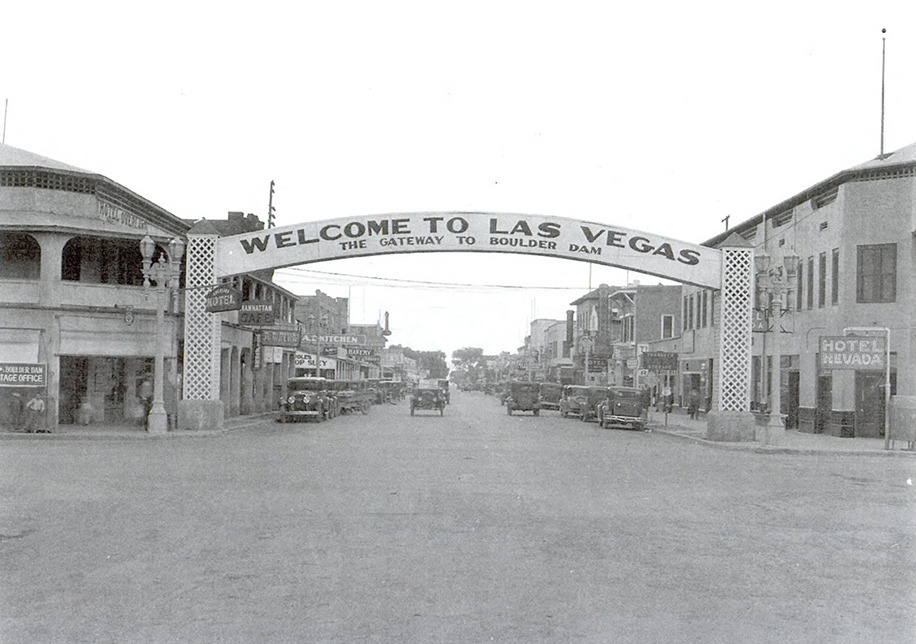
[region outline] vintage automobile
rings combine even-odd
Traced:
[[[415,415],[416,410],[438,410],[440,415],[444,415],[444,409],[446,404],[445,399],[436,381],[420,381],[411,393],[410,408],[410,412],[411,416]]]
[[[598,412],[598,408],[607,396],[607,386],[589,386],[587,389],[587,396],[584,407],[580,407],[579,419],[583,421],[596,421],[599,419]]]
[[[609,428],[613,426],[626,427],[638,430],[644,430],[647,423],[647,410],[649,402],[648,391],[634,387],[612,386],[607,388],[606,398],[599,406],[598,411],[599,423],[602,428]]]
[[[322,377],[295,377],[287,380],[287,397],[280,400],[280,422],[296,422],[302,420],[314,420],[318,422],[334,417],[338,414],[337,398],[330,392],[329,381]]]
[[[340,413],[353,413],[360,412],[364,414],[368,414],[370,408],[373,403],[374,393],[368,390],[366,381],[362,380],[329,380],[329,386],[337,399],[337,405]]]
[[[443,393],[445,397],[446,404],[450,404],[450,384],[448,379],[438,379],[437,382],[440,389]]]
[[[579,416],[583,407],[587,404],[588,396],[588,387],[577,385],[564,385],[559,405],[559,409],[561,417],[565,418],[569,416]]]
[[[559,405],[562,394],[563,386],[557,383],[543,382],[539,384],[539,393],[540,405],[542,409],[550,409],[555,410],[559,409]]]
[[[539,415],[540,408],[539,393],[539,384],[535,382],[521,381],[514,381],[509,383],[505,403],[508,415],[512,415],[514,411],[532,411],[535,416]]]

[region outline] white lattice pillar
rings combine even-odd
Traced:
[[[753,290],[753,246],[737,234],[733,234],[720,247],[722,252],[721,287],[719,301],[718,338],[718,358],[715,363],[714,381],[715,385],[714,410],[708,415],[707,438],[712,440],[735,441],[754,441],[754,418],[750,411],[751,389],[751,357]]]
[[[219,233],[208,221],[202,220],[187,232],[188,244],[186,256],[186,286],[184,330],[183,397],[179,406],[179,429],[218,429],[222,427],[223,412],[220,400],[220,350],[221,320],[220,315],[206,312],[205,297],[210,288],[216,284],[215,265],[215,248]]]

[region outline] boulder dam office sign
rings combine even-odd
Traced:
[[[349,257],[422,252],[500,252],[564,258],[630,269],[647,274],[712,288],[719,288],[721,280],[721,259],[719,250],[614,225],[537,215],[458,212],[420,212],[346,218],[305,223],[221,238],[216,241],[215,258],[216,275],[222,276]]]

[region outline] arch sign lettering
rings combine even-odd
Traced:
[[[722,264],[719,250],[610,224],[536,215],[474,212],[421,212],[362,216],[304,223],[216,239],[215,272],[218,277],[255,271],[352,257],[425,252],[489,252],[512,253],[570,259],[628,269],[646,274],[711,288],[720,288]]]

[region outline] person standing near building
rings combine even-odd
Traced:
[[[44,417],[46,406],[44,401],[40,392],[36,392],[26,404],[26,427],[25,431],[29,433],[44,433],[48,432],[44,425]]]
[[[698,417],[699,409],[699,401],[700,397],[697,388],[692,388],[689,393],[688,400],[688,411],[690,419],[695,419]]]

